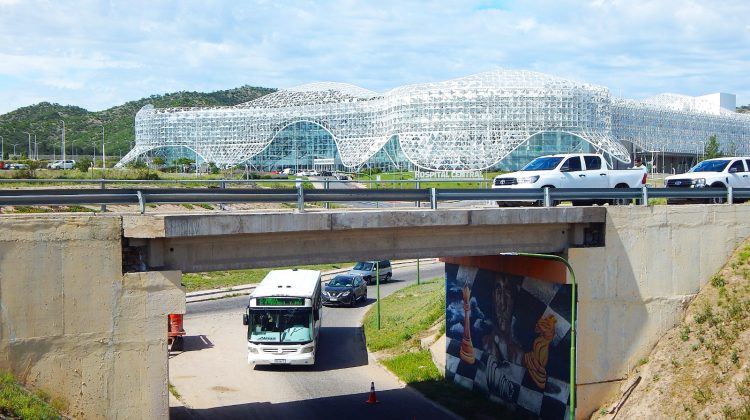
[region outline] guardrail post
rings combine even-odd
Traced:
[[[733,187],[729,186],[728,185],[727,192],[727,200],[728,204],[733,204]]]
[[[436,189],[434,188],[430,188],[430,197],[431,209],[433,210],[437,210],[437,198]]]
[[[549,187],[545,187],[544,190],[544,207],[551,207],[551,200],[550,193],[550,189]]]
[[[141,214],[144,214],[145,212],[145,199],[141,191],[136,191],[137,195],[139,204],[139,209]]]
[[[105,204],[102,204],[100,208],[101,213],[102,212],[106,212],[107,210],[107,208]],[[103,178],[101,181],[101,188],[103,191],[106,187],[106,183]]]
[[[298,211],[300,212],[304,212],[304,190],[302,184],[301,179],[297,178],[296,182],[297,192],[297,201]]]
[[[219,184],[219,188],[222,189],[226,189],[226,184],[225,180],[220,180]],[[219,203],[219,208],[224,211],[228,210],[226,204],[227,203]]]
[[[416,180],[415,184],[415,188],[418,189],[420,189],[420,181],[418,180]],[[415,202],[415,206],[419,208],[420,206],[421,208],[421,203],[422,202],[419,201]]]
[[[645,186],[643,186],[642,189],[642,203],[640,203],[644,206],[648,206],[648,188]]]

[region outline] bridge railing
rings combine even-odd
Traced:
[[[473,201],[496,201],[500,203],[552,206],[562,201],[572,201],[576,205],[578,201],[623,204],[634,203],[648,205],[650,198],[664,198],[677,201],[708,201],[733,203],[750,199],[750,188],[708,188],[694,189],[682,188],[562,189],[434,189],[305,189],[300,185],[295,188],[255,189],[247,188],[123,188],[105,190],[86,188],[28,189],[0,189],[0,206],[87,205],[138,204],[141,214],[145,212],[147,204],[234,203],[296,203],[298,211],[304,211],[306,204],[315,203],[398,202],[415,203],[418,208],[423,203],[429,203],[431,209],[437,209],[440,202]]]

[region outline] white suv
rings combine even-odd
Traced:
[[[48,169],[73,169],[75,165],[75,161],[73,160],[61,160],[50,163],[47,166]]]

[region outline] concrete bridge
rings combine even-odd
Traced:
[[[190,272],[387,258],[489,256],[508,251],[553,252],[566,256],[576,271],[579,286],[578,329],[578,413],[585,416],[615,391],[632,366],[648,352],[662,334],[680,320],[686,303],[750,234],[750,206],[692,205],[687,206],[554,208],[307,212],[301,213],[156,215],[74,214],[4,216],[0,221],[0,369],[10,370],[26,382],[67,400],[73,415],[89,418],[165,418],[168,411],[165,314],[185,312],[184,292],[180,287],[180,272]]]

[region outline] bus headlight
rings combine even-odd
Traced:
[[[311,347],[306,347],[302,348],[301,352],[302,354],[311,353],[314,351],[314,347],[310,346]]]
[[[255,354],[259,354],[258,349],[257,349],[253,347],[249,347],[249,349],[248,347],[249,353]]]

